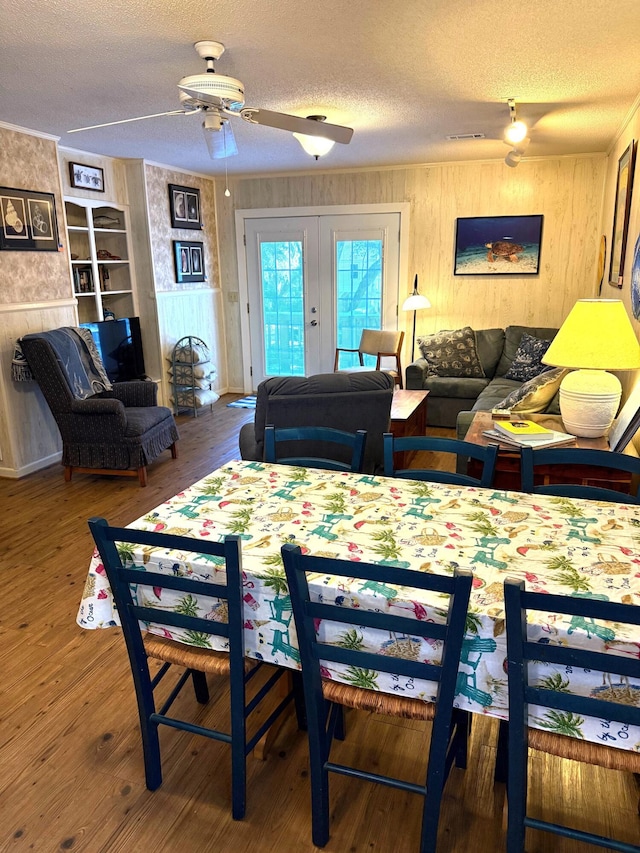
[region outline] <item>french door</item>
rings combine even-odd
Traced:
[[[251,384],[254,389],[265,377],[282,375],[307,375],[333,371],[335,347],[357,348],[363,328],[396,328],[400,253],[400,213],[338,214],[252,218],[244,221],[250,344],[242,349],[251,353]],[[349,366],[354,357],[343,354],[340,366]]]

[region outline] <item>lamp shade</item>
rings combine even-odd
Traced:
[[[626,370],[640,368],[640,347],[623,303],[619,300],[584,299],[576,302],[542,359],[545,364],[573,369]]]
[[[401,309],[406,311],[426,309],[431,307],[431,303],[427,297],[418,293],[412,293],[404,302]]]

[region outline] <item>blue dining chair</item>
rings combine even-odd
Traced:
[[[591,598],[527,592],[523,581],[507,578],[504,584],[506,618],[509,707],[507,788],[508,804],[507,853],[521,853],[525,848],[525,831],[529,827],[626,853],[638,853],[640,846],[604,837],[563,825],[529,817],[527,811],[528,749],[534,749],[562,757],[634,773],[640,773],[640,754],[632,750],[622,749],[528,726],[528,704],[550,709],[558,718],[564,715],[579,726],[581,717],[588,716],[640,727],[640,707],[636,704],[612,701],[611,691],[603,691],[603,697],[578,695],[568,692],[562,680],[533,683],[528,672],[529,661],[554,663],[561,668],[583,669],[602,672],[610,680],[617,677],[621,691],[630,691],[629,678],[640,679],[640,660],[611,652],[598,652],[584,647],[584,631],[577,631],[570,646],[546,641],[533,643],[527,639],[527,614],[528,610],[561,615],[589,625],[595,620],[604,620],[622,625],[640,626],[640,607]],[[640,821],[635,834],[640,837]]]
[[[628,472],[632,475],[640,475],[640,458],[612,451],[577,448],[539,448],[523,447],[521,454],[521,473],[522,491],[537,494],[547,494],[563,497],[582,498],[636,504],[640,502],[640,488],[633,494],[628,494],[604,487],[593,486],[570,483],[535,484],[536,469],[543,467],[559,466],[558,471],[561,475],[560,467],[579,466],[586,469],[611,469]],[[600,470],[598,479],[602,479],[602,470]]]
[[[298,546],[287,544],[282,547],[282,556],[289,588],[300,652],[308,728],[312,809],[312,841],[321,848],[329,840],[329,772],[381,783],[423,796],[424,803],[420,852],[435,852],[442,792],[452,763],[465,768],[467,742],[470,720],[468,713],[452,708],[473,573],[457,569],[453,576],[422,573],[391,566],[348,561],[302,554]],[[425,784],[421,785],[330,760],[332,740],[342,736],[343,706],[407,718],[433,721]],[[325,603],[319,595],[310,596],[307,574],[311,573],[362,580],[371,585],[398,585],[412,590],[433,591],[438,597],[437,609],[446,611],[445,623],[437,623],[394,614],[389,607],[372,610]],[[352,626],[378,629],[384,637],[424,637],[441,644],[442,654],[439,664],[390,655],[381,645],[374,648],[329,644],[321,641],[317,631],[321,620]],[[328,661],[350,667],[352,671],[381,671],[398,675],[403,679],[422,679],[437,683],[435,701],[425,701],[347,684],[323,677],[322,670]],[[441,601],[441,596],[448,596],[448,602]]]
[[[235,820],[243,819],[246,803],[246,757],[293,698],[293,689],[283,698],[248,739],[246,723],[250,715],[287,670],[248,660],[244,657],[241,553],[239,536],[226,536],[224,542],[110,526],[104,518],[90,518],[89,524],[115,600],[127,648],[136,694],[141,732],[147,789],[154,790],[162,784],[162,774],[158,726],[165,725],[227,743],[231,745],[232,815]],[[192,680],[197,701],[203,705],[210,699],[206,673],[227,676],[224,688],[229,690],[231,715],[230,732],[201,726],[167,714],[186,682]],[[207,555],[212,559],[207,577],[214,577],[213,566],[224,567],[227,583],[210,582],[197,572],[187,573],[187,554]],[[154,692],[173,664],[185,669],[160,708],[156,709]],[[167,629],[180,628],[192,637],[191,645],[149,633],[141,627],[141,623]],[[190,612],[191,596],[204,595],[220,601],[212,607],[214,615]],[[151,562],[134,561],[131,544],[155,550]],[[181,607],[167,608],[165,590],[181,593]],[[212,636],[224,638],[228,645],[228,652],[215,651],[208,646]],[[154,560],[165,563],[171,570],[170,574],[154,571]],[[152,678],[148,658],[164,663]],[[246,690],[261,669],[268,678],[259,678]]]
[[[299,427],[277,428],[272,425],[266,425],[264,433],[264,461],[267,462],[323,469],[361,473],[363,468],[367,432],[363,430],[352,433],[327,427]],[[310,448],[310,443],[314,443],[317,451],[324,453],[331,451],[331,446],[343,447],[343,454],[350,455],[350,463],[327,457],[312,455],[307,455]],[[289,442],[306,442],[302,449],[308,452],[302,455],[278,455],[278,444],[288,443],[284,454],[291,453],[296,449]]]
[[[431,436],[396,437],[391,433],[385,433],[383,437],[384,471],[385,476],[444,483],[456,485],[472,485],[491,488],[495,474],[499,445],[492,443],[484,446],[462,440]],[[482,475],[479,479],[466,474],[434,469],[420,469],[416,468],[396,469],[393,454],[407,451],[425,451],[454,454],[468,458],[473,458],[483,463]]]

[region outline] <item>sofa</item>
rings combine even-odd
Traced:
[[[464,438],[475,411],[490,411],[518,389],[522,389],[526,380],[507,378],[525,335],[537,340],[551,341],[557,332],[555,328],[512,325],[505,329],[497,328],[472,331],[469,327],[460,331],[457,342],[454,333],[444,333],[416,339],[423,355],[406,368],[406,389],[430,390],[427,407],[427,423],[431,426],[457,428],[457,438]],[[451,360],[451,368],[445,360],[445,370],[437,363],[452,336],[454,347],[458,346],[463,352],[475,342],[475,353],[481,369],[472,370]],[[553,380],[546,395],[551,398],[542,409],[528,409],[558,414],[557,390],[564,372],[557,370],[546,372],[545,379]],[[475,375],[437,375],[436,370],[440,373],[463,373]]]
[[[245,460],[264,461],[264,425],[271,424],[277,427],[325,426],[352,432],[362,429],[367,431],[364,472],[370,474],[383,468],[383,433],[389,430],[390,414],[395,381],[391,375],[381,371],[321,374],[308,377],[272,377],[260,383],[257,392],[255,420],[241,427],[239,441],[241,458]],[[289,454],[285,444],[282,450],[283,455],[305,455],[322,456],[350,462],[350,452],[326,443],[314,443],[313,447],[302,447],[303,442],[296,442],[298,446]]]

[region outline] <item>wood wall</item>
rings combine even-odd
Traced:
[[[400,303],[411,291],[414,273],[419,273],[420,289],[431,300],[432,308],[417,315],[417,334],[466,325],[481,328],[519,324],[550,326],[560,325],[576,299],[597,294],[597,261],[607,160],[604,155],[525,160],[514,170],[501,161],[458,163],[372,171],[229,180],[231,199],[223,198],[224,184],[218,179],[216,185],[221,277],[227,297],[225,302],[228,354],[229,388],[242,388],[242,349],[240,337],[240,305],[229,297],[238,287],[234,215],[236,209],[275,208],[407,202],[411,205],[409,256],[410,279],[401,286]],[[453,276],[455,218],[465,216],[517,215],[544,214],[540,275]],[[399,311],[399,327],[406,329],[405,365],[410,354],[412,314]]]

